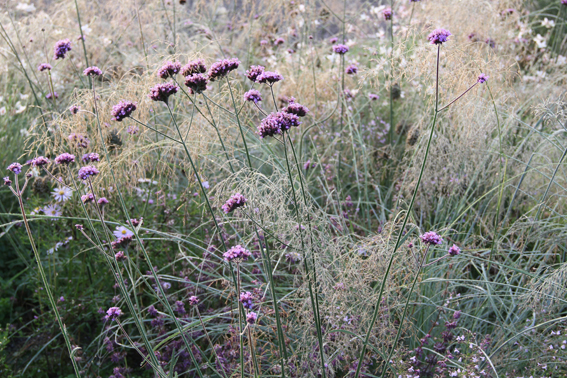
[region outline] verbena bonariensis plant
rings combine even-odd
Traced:
[[[413,1],[367,6],[360,3],[230,3],[213,5],[204,2],[86,3],[77,0],[71,13],[57,5],[21,4],[0,19],[9,54],[0,58],[10,69],[0,103],[3,144],[0,158],[10,170],[2,202],[3,240],[15,254],[1,306],[0,317],[8,322],[7,367],[22,376],[53,370],[57,356],[71,356],[72,365],[60,358],[61,373],[82,376],[223,376],[340,377],[565,376],[565,244],[564,112],[565,8],[560,2],[529,9],[505,0],[485,3]],[[24,184],[17,164],[23,151],[31,159]],[[38,8],[58,17],[53,26],[39,16]],[[429,34],[432,25],[447,25]],[[66,343],[57,343],[60,331]]]

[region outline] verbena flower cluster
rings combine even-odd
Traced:
[[[447,30],[443,28],[439,28],[430,33],[427,38],[430,42],[430,44],[440,45],[441,44],[448,41],[449,36],[453,35]]]
[[[159,101],[163,102],[167,104],[170,96],[178,92],[179,88],[178,86],[172,83],[161,83],[156,85],[150,89],[150,93],[148,96],[151,100],[155,101]]]
[[[246,249],[240,245],[236,245],[223,254],[224,260],[228,262],[234,261],[239,262],[243,262],[247,260],[251,255],[250,251]]]
[[[130,116],[137,108],[137,104],[133,102],[129,101],[122,101],[115,105],[114,105],[111,113],[113,117],[117,122],[121,122],[124,119]]]
[[[279,134],[288,130],[292,127],[298,127],[301,123],[297,115],[283,111],[274,113],[270,113],[267,117],[263,119],[258,127],[257,132],[260,138],[264,138],[268,136],[273,136]]]
[[[64,59],[67,53],[72,50],[71,43],[69,39],[59,40],[55,45],[54,50],[54,60],[60,59]]]
[[[96,167],[92,166],[85,166],[81,168],[80,168],[78,173],[78,177],[82,180],[85,180],[91,177],[95,176],[99,174],[99,171]]]
[[[230,197],[222,207],[223,211],[227,214],[231,212],[240,207],[242,207],[246,204],[247,200],[243,195],[239,193],[236,193]]]
[[[215,81],[224,77],[230,72],[238,68],[240,63],[240,62],[236,57],[231,59],[223,59],[216,62],[212,64],[209,70],[208,75],[210,81]]]
[[[420,239],[426,244],[433,245],[443,244],[443,240],[436,232],[430,231],[420,235]]]
[[[176,74],[180,72],[181,68],[181,64],[179,62],[175,62],[167,61],[158,71],[158,76],[163,79],[166,79],[170,77],[174,77]]]

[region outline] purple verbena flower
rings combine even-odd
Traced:
[[[309,112],[308,108],[298,103],[293,102],[295,101],[290,101],[290,102],[287,106],[282,109],[282,112],[293,114],[299,117],[303,117]]]
[[[369,95],[369,99],[373,101],[375,101],[379,99],[379,95],[370,93]]]
[[[259,75],[260,75],[264,72],[265,68],[266,67],[260,66],[256,66],[252,65],[254,66],[250,66],[250,69],[246,71],[246,74],[247,78],[254,82],[256,82]]]
[[[62,153],[61,155],[57,156],[54,160],[56,164],[68,164],[74,162],[75,162],[75,156],[71,154],[67,153]]]
[[[481,73],[478,77],[477,82],[481,84],[485,83],[489,78],[489,76],[483,73]]]
[[[80,224],[76,224],[75,226],[77,230],[81,231],[84,230],[84,226]]]
[[[10,178],[6,176],[6,177],[3,178],[4,182],[4,185],[9,186],[13,183],[12,182]]]
[[[81,200],[84,204],[89,203],[94,201],[94,195],[92,193],[88,193],[86,194],[81,196]]]
[[[238,262],[246,261],[251,255],[250,251],[246,249],[240,245],[236,245],[223,254],[224,260],[228,262],[235,260]]]
[[[383,10],[383,15],[385,20],[391,20],[392,16],[392,10],[390,8]]]
[[[237,69],[240,63],[236,57],[231,59],[223,59],[216,62],[212,64],[208,72],[209,80],[212,81],[223,78],[231,71]]]
[[[274,45],[277,46],[282,44],[285,43],[285,39],[280,37],[278,38],[274,41]]]
[[[96,162],[100,161],[100,157],[98,153],[87,153],[83,155],[82,160],[84,163],[88,163],[92,161],[92,162]]]
[[[116,261],[121,262],[127,260],[127,256],[125,255],[123,251],[118,251],[115,255],[115,257]]]
[[[250,312],[246,315],[246,319],[247,323],[252,324],[256,323],[258,316],[255,312]]]
[[[448,37],[452,34],[447,30],[443,28],[438,28],[429,34],[427,38],[430,42],[430,44],[434,44],[439,45],[443,43],[448,41]]]
[[[448,253],[449,255],[454,256],[459,255],[461,251],[461,249],[456,245],[454,244],[449,248]]]
[[[89,147],[90,141],[87,136],[85,136],[81,134],[71,133],[68,137],[69,141],[74,142],[76,142],[78,147],[85,148]]]
[[[52,162],[48,159],[42,156],[40,156],[35,158],[31,161],[31,165],[35,167],[40,167],[51,163]]]
[[[133,239],[133,235],[128,235],[119,238],[111,243],[112,248],[115,249],[126,247]]]
[[[191,61],[186,65],[181,68],[181,75],[184,76],[189,76],[195,74],[201,73],[205,73],[207,70],[203,60],[201,59],[196,59],[198,60]]]
[[[421,240],[425,243],[431,245],[442,244],[443,240],[438,234],[432,231],[430,231],[420,235]]]
[[[55,45],[54,50],[54,58],[52,59],[56,60],[60,58],[64,59],[67,52],[72,50],[71,49],[71,43],[69,39],[59,40]]]
[[[181,315],[185,314],[186,312],[184,305],[185,304],[181,301],[176,301],[175,303],[176,307],[176,311]]]
[[[21,173],[22,169],[22,165],[16,162],[15,162],[11,164],[7,167],[7,170],[11,171],[16,175]]]
[[[158,71],[158,76],[163,79],[167,79],[167,78],[175,76],[181,70],[181,66],[179,62],[175,62],[167,61]]]
[[[457,320],[459,319],[461,315],[461,311],[458,310],[454,312],[453,317],[456,321]]]
[[[114,105],[111,113],[113,117],[117,122],[121,122],[123,119],[128,117],[136,110],[137,106],[137,104],[133,102],[129,101],[122,101],[115,105]]]
[[[57,92],[48,92],[50,93],[46,94],[45,98],[48,99],[57,99],[59,96]]]
[[[109,201],[104,197],[102,197],[98,199],[97,204],[101,206],[103,206],[109,203]]]
[[[257,83],[265,83],[271,85],[279,81],[283,80],[283,76],[276,72],[265,71],[259,75],[256,79]]]
[[[253,102],[257,104],[257,103],[262,101],[261,94],[258,90],[252,89],[250,90],[244,94],[244,100],[247,101]]]
[[[332,45],[336,43],[337,43],[338,39],[339,38],[333,37],[329,39],[330,44],[332,44]]]
[[[49,64],[47,63],[43,63],[38,66],[38,71],[42,72],[46,70],[51,70],[52,68],[53,67]]]
[[[170,83],[160,83],[151,88],[148,97],[154,101],[161,101],[167,104],[170,96],[176,93],[179,89],[176,84]]]
[[[108,309],[106,313],[107,313],[108,319],[113,320],[114,320],[123,314],[119,307],[112,307]]]
[[[73,115],[77,114],[80,110],[80,107],[76,105],[72,105],[69,109],[69,110]]]
[[[149,306],[147,310],[150,315],[155,317],[158,316],[158,312],[152,304],[151,306]]]
[[[198,305],[200,301],[198,297],[194,296],[190,296],[189,300],[189,304],[192,306],[194,306]]]
[[[299,126],[301,123],[297,115],[281,111],[282,112],[272,113],[262,120],[258,129],[258,135],[262,138],[279,134],[288,130],[293,126]]]
[[[201,73],[196,73],[185,77],[185,85],[195,92],[196,93],[201,93],[206,90],[208,82],[208,77],[205,75]]]
[[[248,292],[244,292],[240,294],[240,299],[239,299],[242,304],[243,307],[249,310],[252,310],[254,306],[252,293]]]
[[[348,46],[341,44],[337,44],[332,47],[333,51],[338,54],[342,55],[346,54],[349,50]]]
[[[85,167],[80,168],[78,173],[78,177],[82,180],[85,180],[90,177],[99,174],[99,172],[97,168],[93,166],[83,166]]]
[[[240,207],[243,207],[247,201],[245,197],[241,194],[240,193],[236,193],[230,197],[222,207],[223,211],[227,214],[231,212]]]
[[[358,70],[358,69],[357,65],[353,64],[349,65],[345,70],[346,74],[351,75],[357,74]]]
[[[102,75],[102,71],[97,67],[96,66],[92,66],[87,68],[83,71],[83,74],[86,76],[98,76]]]

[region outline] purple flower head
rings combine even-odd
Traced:
[[[264,72],[265,68],[266,67],[261,66],[257,65],[259,66],[250,66],[250,69],[246,71],[246,74],[247,78],[254,82],[256,82],[259,75],[260,75]]]
[[[269,114],[266,118],[262,120],[259,127],[257,132],[260,138],[276,135],[288,130],[293,126],[299,126],[301,123],[298,116],[294,114],[288,113],[281,111],[282,112],[273,113]]]
[[[74,142],[78,145],[77,146],[82,148],[86,148],[90,145],[90,140],[85,136],[81,134],[77,134],[73,133],[68,136],[69,141]]]
[[[379,95],[370,93],[369,95],[369,99],[373,101],[375,101],[379,99]]]
[[[158,71],[158,76],[163,79],[167,79],[167,78],[175,76],[181,70],[181,66],[179,62],[175,62],[167,61]]]
[[[97,202],[99,204],[97,205],[103,206],[109,203],[109,201],[104,197],[100,197],[102,198],[99,198]]]
[[[240,207],[243,207],[247,201],[245,197],[241,194],[240,193],[236,193],[230,197],[222,207],[223,211],[227,214],[231,212]]]
[[[477,82],[481,84],[485,83],[489,78],[489,76],[483,73],[481,73],[478,77]]]
[[[133,239],[133,235],[128,235],[119,238],[111,243],[112,248],[115,249],[126,247]]]
[[[86,194],[81,196],[81,200],[84,204],[89,203],[94,201],[94,195],[92,193],[88,193]]]
[[[246,261],[251,255],[250,251],[246,249],[240,245],[236,245],[223,254],[224,260],[228,262],[235,260],[238,262]]]
[[[113,117],[117,122],[121,122],[123,119],[128,117],[136,110],[137,106],[137,104],[133,102],[129,101],[122,101],[115,105],[114,105],[111,113]]]
[[[442,244],[443,240],[438,234],[432,231],[430,231],[420,235],[421,240],[425,243],[431,245]]]
[[[6,176],[6,177],[3,178],[4,182],[4,185],[9,186],[13,183],[12,182],[10,178]]]
[[[349,65],[345,70],[346,74],[351,75],[357,74],[358,70],[358,69],[357,65],[353,64]]]
[[[98,76],[102,75],[102,71],[97,67],[95,66],[91,66],[93,67],[89,67],[84,70],[83,73],[86,76]]]
[[[51,161],[48,159],[42,156],[40,156],[35,158],[31,161],[31,165],[35,167],[40,167],[49,164]]]
[[[298,103],[293,102],[295,101],[290,101],[290,102],[286,107],[282,109],[282,112],[293,114],[299,117],[303,117],[309,112],[308,108]]]
[[[430,44],[434,44],[439,45],[443,43],[448,41],[448,37],[453,34],[451,34],[448,30],[442,28],[438,28],[428,35],[427,39],[430,41]]]
[[[149,306],[147,310],[150,315],[156,317],[154,316],[158,316],[158,312],[152,304],[151,306]]]
[[[189,303],[191,306],[195,306],[199,304],[200,301],[198,297],[194,296],[191,296],[189,299]]]
[[[48,99],[57,99],[59,96],[57,92],[48,92],[50,93],[46,94],[45,98]]]
[[[240,63],[236,57],[231,59],[223,59],[216,62],[212,64],[209,70],[208,74],[210,81],[214,81],[220,79],[224,77],[231,71],[237,69]]]
[[[99,172],[97,168],[93,166],[83,166],[85,167],[80,168],[78,173],[78,177],[82,180],[85,180],[90,177],[99,174]]]
[[[80,107],[76,105],[72,105],[69,109],[69,110],[73,115],[77,114],[80,110]]]
[[[61,155],[57,156],[54,160],[56,164],[68,164],[74,162],[75,162],[75,156],[71,154],[67,153],[62,153]]]
[[[285,43],[285,39],[280,37],[278,38],[274,41],[274,45],[277,46]]]
[[[141,219],[134,219],[136,218],[130,219],[130,224],[134,227],[138,227],[141,223],[142,225],[143,219],[143,217],[139,218]]]
[[[49,64],[47,63],[43,63],[38,66],[38,71],[42,72],[46,70],[51,70],[52,68],[53,67]]]
[[[156,85],[150,89],[150,94],[147,96],[154,101],[161,101],[167,104],[169,97],[177,92],[179,88],[175,84],[171,83],[162,83]]]
[[[100,161],[100,157],[98,153],[87,153],[83,155],[82,160],[84,163],[88,163],[92,161],[92,162],[96,162]]]
[[[117,307],[112,307],[107,310],[107,315],[108,319],[113,320],[117,318],[122,315],[122,311]]]
[[[561,0],[561,4],[567,6],[567,0]]]
[[[60,58],[64,59],[67,52],[71,50],[71,43],[69,39],[59,40],[55,45],[54,50],[54,58],[52,59],[56,60]]]
[[[195,92],[196,93],[201,93],[206,90],[208,82],[208,80],[207,76],[201,73],[198,73],[185,77],[185,85]]]
[[[456,321],[457,320],[459,319],[461,315],[461,311],[457,310],[459,311],[455,311],[453,315],[453,317]]]
[[[176,311],[181,315],[185,314],[186,312],[184,305],[185,304],[181,301],[176,301],[175,303],[176,307]]]
[[[201,73],[205,73],[207,69],[202,59],[196,59],[198,60],[191,61],[187,64],[181,68],[181,75],[184,76],[189,76],[195,74]]]
[[[337,43],[338,39],[339,38],[333,37],[329,39],[330,44],[332,44],[332,45],[336,43]]]
[[[255,312],[250,312],[246,315],[246,319],[247,323],[252,324],[256,323],[258,316]]]
[[[385,20],[391,20],[392,16],[392,10],[390,8],[383,10],[383,15]]]
[[[257,104],[257,103],[262,101],[261,94],[258,90],[252,89],[250,90],[244,94],[244,100],[247,101],[253,102]]]
[[[461,249],[456,245],[454,244],[449,248],[448,253],[449,255],[454,256],[459,255],[461,251]]]
[[[80,224],[76,224],[75,226],[77,230],[81,231],[84,230],[84,226]]]
[[[337,44],[332,47],[333,51],[338,54],[342,55],[346,54],[349,50],[348,46],[341,44]]]
[[[244,292],[240,294],[240,302],[242,303],[243,307],[249,310],[252,310],[254,306],[252,293],[248,292]]]
[[[491,38],[487,38],[485,41],[486,44],[490,46],[488,47],[495,48],[496,46],[496,42]]]
[[[125,255],[123,251],[118,251],[115,255],[115,257],[116,261],[121,262],[125,261],[127,260],[127,256]]]
[[[270,85],[272,85],[277,82],[283,80],[283,76],[282,76],[276,72],[265,71],[259,75],[256,80],[259,83],[266,83]]]
[[[7,167],[7,170],[11,171],[15,174],[17,175],[17,174],[21,173],[22,167],[22,165],[16,162],[15,162],[11,164]]]

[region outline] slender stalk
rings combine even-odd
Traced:
[[[447,108],[458,100],[462,97],[479,83],[477,82],[476,82],[466,90],[460,95],[448,104],[437,111],[439,111],[439,112],[446,109]]]
[[[422,179],[430,149],[431,143],[433,137],[436,124],[437,116],[439,112],[438,107],[439,70],[439,65],[440,45],[438,45],[436,64],[436,83],[435,108],[433,122],[424,158],[421,167],[419,176],[407,211],[400,229],[392,255],[390,258],[387,268],[381,283],[379,294],[372,319],[367,332],[358,363],[357,369],[354,378],[358,378],[359,376],[362,365],[372,330],[377,318],[385,287],[396,253],[399,248],[403,233],[414,205],[416,196]],[[389,363],[389,361],[384,361],[385,365]],[[392,348],[396,348],[394,344]]]
[[[245,137],[240,120],[238,114],[238,109],[235,102],[233,93],[231,85],[229,80],[227,76],[226,79],[229,88],[236,118],[237,122],[241,135],[244,145],[247,158],[250,169],[252,169],[252,165],[250,156]]]
[[[244,330],[242,328],[242,317],[243,313],[242,304],[239,299],[240,293],[240,265],[237,261],[236,266],[236,300],[238,309],[239,325],[239,343],[240,349],[239,354],[241,377],[244,377],[244,355],[243,334]]]
[[[210,116],[213,124],[213,128],[214,128],[216,132],[220,142],[231,171],[234,175],[235,172],[230,160],[229,156],[223,141],[222,137],[218,128],[215,121],[209,105],[208,102],[207,97],[203,94],[203,98]]]
[[[88,58],[85,42],[84,34],[83,33],[80,15],[77,0],[74,0],[77,15],[77,19],[80,31],[80,37],[82,44],[86,67],[89,67],[89,63]],[[89,81],[89,86],[93,85],[92,84],[92,79],[89,75],[88,79]]]
[[[14,182],[15,182],[17,197],[23,220],[26,230],[38,267],[39,273],[50,303],[55,315],[61,331],[64,337],[71,361],[77,378],[80,378],[80,373],[79,368],[73,356],[76,349],[72,347],[67,331],[60,314],[55,301],[42,265],[40,255],[35,244],[33,236],[26,215],[22,196],[27,183],[27,179],[22,191],[20,191],[18,178],[16,174]]]

